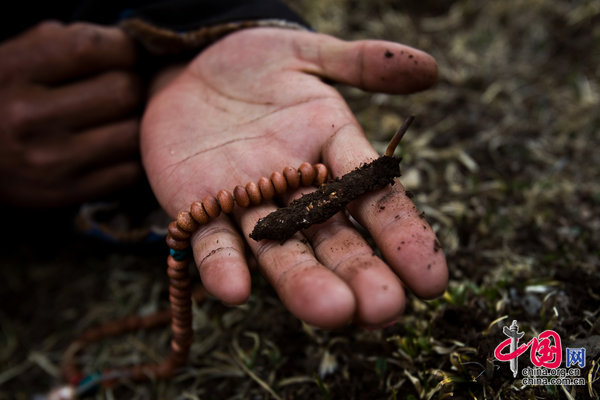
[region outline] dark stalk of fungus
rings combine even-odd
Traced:
[[[321,185],[316,191],[304,195],[290,203],[287,207],[281,208],[260,219],[249,236],[256,241],[264,239],[278,240],[284,242],[297,232],[312,225],[322,223],[344,208],[351,201],[368,192],[376,190],[395,183],[395,178],[401,175],[399,165],[401,158],[393,156],[395,149],[415,118],[410,116],[392,138],[383,156],[376,159],[355,169],[341,177]]]

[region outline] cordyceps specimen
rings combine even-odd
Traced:
[[[166,242],[171,249],[167,259],[170,309],[150,316],[140,317],[135,316],[111,322],[83,333],[66,352],[61,367],[66,380],[72,385],[61,389],[66,396],[57,398],[73,398],[100,384],[125,379],[136,381],[171,377],[176,369],[185,364],[193,341],[192,318],[192,286],[189,268],[191,258],[190,237],[200,226],[208,223],[222,213],[230,214],[236,206],[244,208],[260,204],[301,186],[317,185],[317,190],[291,202],[288,206],[280,209],[259,220],[250,236],[253,240],[271,239],[283,242],[297,232],[314,224],[321,223],[343,209],[350,202],[365,193],[393,184],[396,177],[400,176],[399,159],[393,156],[395,149],[414,118],[410,116],[390,141],[384,155],[338,178],[326,183],[328,171],[325,165],[303,162],[298,169],[287,167],[281,172],[273,172],[269,178],[263,177],[256,183],[250,182],[244,186],[236,186],[233,191],[221,190],[214,196],[207,196],[201,201],[191,203],[189,210],[180,212],[175,220],[169,224]],[[112,336],[141,329],[145,329],[171,321],[172,335],[169,354],[162,362],[136,365],[109,370],[84,377],[75,364],[74,357],[88,344]]]

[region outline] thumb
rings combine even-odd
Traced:
[[[431,55],[414,48],[393,42],[377,40],[364,40],[348,42],[323,34],[310,34],[309,40],[314,41],[312,45],[299,47],[302,52],[301,57],[311,64],[310,72],[333,81],[346,84],[370,91],[382,92],[396,94],[405,94],[427,89],[436,82],[438,73],[437,63]]]

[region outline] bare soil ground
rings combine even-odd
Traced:
[[[196,339],[188,366],[173,381],[132,384],[100,390],[91,399],[438,399],[446,398],[519,399],[598,398],[600,391],[600,135],[600,4],[596,1],[516,0],[512,1],[438,0],[430,2],[404,1],[305,0],[291,3],[317,30],[347,39],[377,38],[401,42],[428,51],[439,61],[440,81],[434,89],[412,96],[389,96],[340,87],[371,140],[380,151],[408,114],[418,117],[402,142],[402,181],[439,236],[451,271],[451,283],[443,298],[424,302],[410,295],[405,317],[394,327],[371,331],[351,326],[334,332],[310,328],[288,314],[265,282],[256,276],[252,299],[243,307],[229,308],[210,298],[195,308]],[[15,230],[9,217],[3,231],[13,237],[4,241],[0,275],[0,399],[27,399],[59,383],[58,365],[62,350],[77,333],[97,323],[133,313],[147,313],[166,305],[163,245],[118,246],[85,239],[59,227],[64,215],[40,215],[29,225]],[[516,319],[526,341],[550,328],[559,334],[565,347],[586,347],[586,367],[581,370],[585,386],[525,386],[512,376],[507,363],[494,360],[493,349],[506,338],[501,329]],[[168,328],[112,339],[89,348],[80,359],[84,369],[89,373],[105,367],[161,358],[169,340]],[[522,355],[519,367],[532,366]]]

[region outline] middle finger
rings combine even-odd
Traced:
[[[311,247],[305,237],[298,233],[283,243],[267,240],[255,241],[249,238],[248,242],[259,264],[261,271],[273,286],[284,304],[295,316],[310,324],[325,328],[332,328],[340,326],[350,321],[354,315],[356,306],[353,292],[347,284],[337,275],[318,261]],[[237,211],[236,217],[246,238],[253,229],[258,219],[265,216],[276,209],[273,204],[265,204],[242,211]]]
[[[312,244],[315,254],[320,261],[344,280],[351,288],[355,296],[357,305],[355,314],[356,322],[369,327],[379,327],[393,322],[402,314],[405,304],[405,296],[401,281],[387,265],[380,258],[376,256],[371,247],[342,213],[338,213],[324,223],[310,227],[303,231]]]
[[[405,296],[402,282],[384,261],[375,254],[372,248],[341,211],[323,223],[312,225],[302,231],[311,243],[317,259],[335,273],[349,285],[354,294],[356,302],[355,322],[368,327],[379,327],[393,322],[402,314],[405,304]],[[316,189],[302,188],[286,199],[286,203]]]

